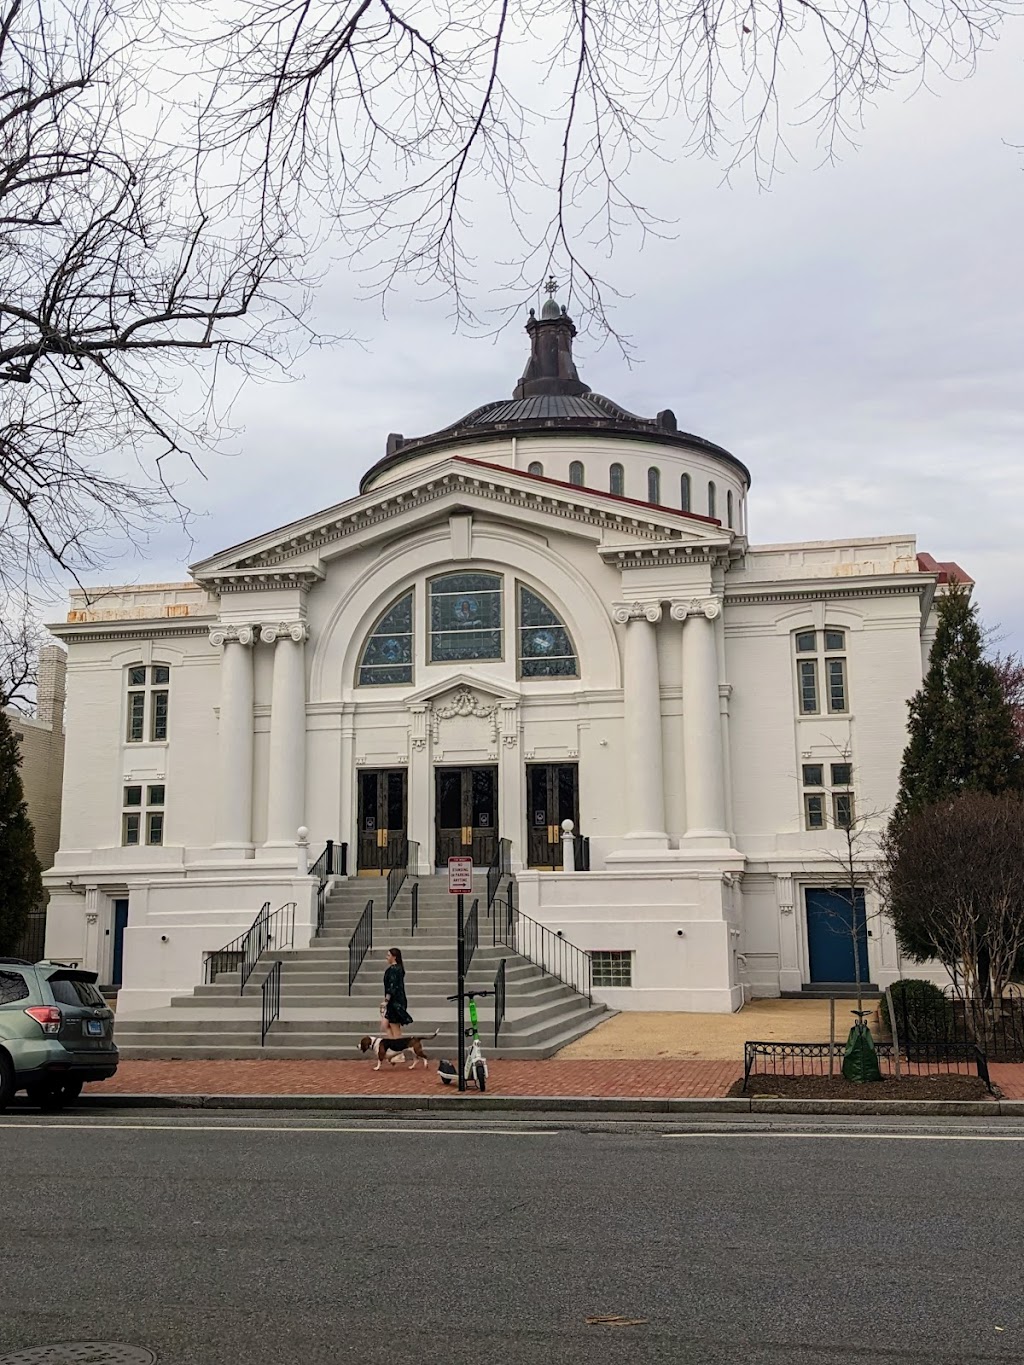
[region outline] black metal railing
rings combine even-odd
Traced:
[[[744,1076],[742,1089],[746,1090],[752,1076],[792,1078],[835,1078],[840,1076],[847,1044],[844,1039],[828,1042],[746,1041],[744,1047]],[[927,1058],[915,1056],[908,1067],[908,1057],[890,1042],[875,1040],[875,1047],[882,1076],[920,1075],[977,1074],[991,1090],[987,1060],[983,1051],[973,1043],[952,1042],[934,1045]]]
[[[1019,986],[1009,985],[1000,999],[965,996],[952,986],[941,992],[926,982],[900,980],[887,990],[881,1010],[883,1028],[888,1028],[904,1064],[925,1066],[940,1059],[949,1050],[975,1045],[991,1062],[1024,1062],[1024,997]]]
[[[489,915],[500,885],[503,880],[511,874],[511,840],[504,838],[499,838],[496,845],[495,851],[487,871],[486,882],[487,897],[486,902],[486,908]]]
[[[464,973],[468,975],[473,958],[479,942],[479,898],[474,898],[470,909],[464,919]]]
[[[327,839],[325,849],[309,869],[309,876],[317,878],[317,902],[316,933],[317,937],[322,932],[325,916],[326,904],[333,876],[347,874],[347,844]]]
[[[373,929],[373,902],[372,897],[366,905],[348,946],[348,992],[351,996],[353,983],[368,952],[372,949]]]
[[[590,841],[589,836],[575,836],[573,841],[574,849],[574,871],[591,871],[590,854]]]
[[[501,958],[494,980],[494,1045],[497,1049],[500,1028],[505,1016],[506,1002],[506,965],[507,959]]]
[[[39,911],[30,911],[28,915],[20,937],[12,955],[34,963],[44,958],[47,915],[46,909]]]
[[[420,885],[417,880],[413,885],[411,893],[410,930],[410,935],[414,937],[418,927],[419,913],[419,895]]]
[[[508,947],[593,1003],[592,982],[592,963],[590,954],[570,942],[561,935],[541,925],[520,912],[514,905],[513,890],[515,883],[510,883],[508,899],[500,898],[496,901],[492,924],[494,946],[503,945]]]
[[[240,972],[240,994],[244,993],[245,987],[262,955],[269,950],[279,950],[294,945],[295,902],[289,902],[271,913],[270,902],[265,902],[249,929],[220,949],[204,955],[204,981],[210,985],[220,973]]]
[[[390,917],[390,912],[407,878],[411,846],[410,841],[403,839],[401,843],[398,862],[387,870],[386,885],[386,918]]]
[[[282,965],[280,960],[276,960],[261,985],[262,1002],[261,1017],[261,1047],[265,1044],[267,1034],[271,1026],[280,1016],[281,994],[281,975]]]

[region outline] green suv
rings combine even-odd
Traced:
[[[4,1110],[18,1090],[26,1090],[30,1101],[52,1110],[77,1098],[84,1083],[106,1079],[116,1072],[119,1052],[113,1041],[113,1015],[96,987],[97,974],[46,960],[33,964],[20,959],[0,957],[0,1111]]]

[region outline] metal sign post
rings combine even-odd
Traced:
[[[465,949],[464,926],[464,892],[472,892],[473,880],[473,863],[471,857],[453,857],[448,860],[449,880],[449,892],[457,895],[457,1022],[458,1044],[458,1090],[463,1093],[466,1089],[466,1043],[464,1009],[465,1001]]]

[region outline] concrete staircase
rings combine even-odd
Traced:
[[[448,893],[446,877],[419,878],[418,928],[413,936],[411,922],[413,878],[407,881],[387,918],[384,879],[357,879],[336,883],[327,902],[323,932],[309,947],[268,953],[258,964],[241,995],[239,972],[221,973],[212,984],[198,986],[191,995],[174,999],[169,1007],[116,1023],[115,1038],[125,1059],[272,1058],[355,1059],[361,1035],[378,1032],[387,948],[400,947],[406,967],[409,1009],[415,1021],[407,1032],[418,1034],[440,1033],[426,1048],[432,1057],[455,1057],[457,1046],[456,1006],[444,998],[456,990],[456,899]],[[479,942],[468,976],[469,988],[492,989],[501,958],[506,958],[506,1014],[495,1049],[493,1031],[493,997],[478,1002],[481,1034],[486,1056],[530,1060],[549,1057],[613,1013],[587,1000],[505,946],[492,946],[492,924],[486,913],[486,887],[481,876],[473,893],[479,897]],[[348,994],[348,943],[369,898],[374,898],[373,947]],[[281,960],[281,1014],[260,1046],[261,987],[276,958]]]

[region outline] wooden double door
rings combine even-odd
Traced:
[[[498,770],[496,766],[456,768],[441,767],[435,768],[435,862],[438,867],[445,866],[451,856],[472,856],[475,866],[487,868],[497,851],[498,831]]]
[[[408,855],[408,770],[403,769],[366,769],[358,771],[358,870],[361,875],[384,875],[391,867],[401,865]]]
[[[559,869],[563,866],[561,835],[561,821],[568,819],[573,821],[575,834],[579,835],[579,788],[578,765],[574,763],[528,764],[526,768],[527,810],[527,858],[529,866],[542,869]]]

